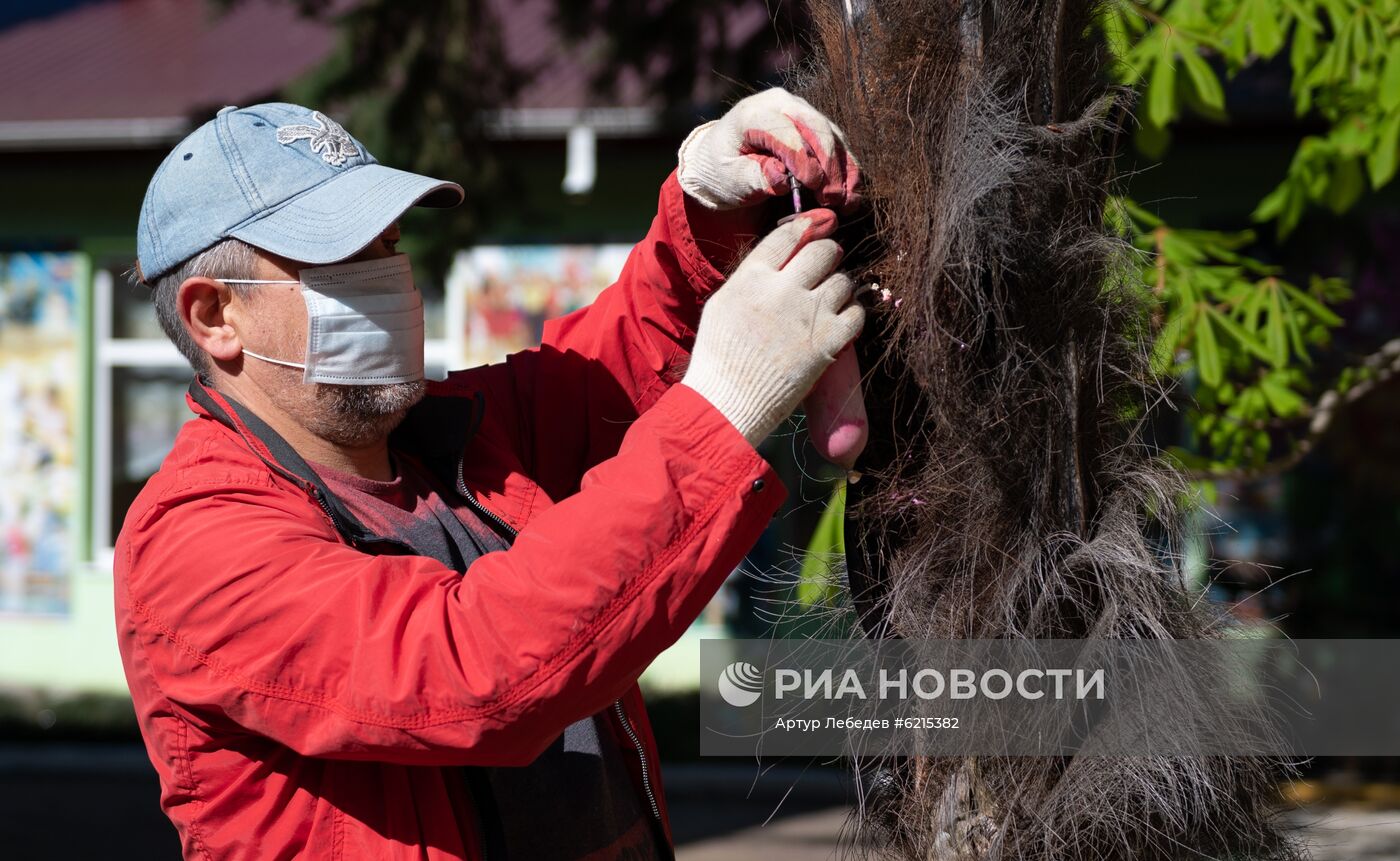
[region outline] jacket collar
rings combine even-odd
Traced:
[[[325,483],[289,443],[247,407],[210,385],[197,373],[188,388],[188,396],[197,412],[205,414],[237,433],[250,450],[274,472],[302,488],[322,508],[337,530],[352,544],[401,543],[372,532],[359,521],[329,489]],[[412,452],[451,487],[456,487],[457,463],[463,457],[466,443],[480,425],[484,400],[479,392],[472,397],[432,394],[411,409],[403,422],[390,436],[390,447]]]

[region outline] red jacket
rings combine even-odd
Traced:
[[[246,410],[196,381],[189,401],[197,416],[181,430],[172,452],[128,512],[116,549],[116,618],[122,658],[147,748],[160,777],[163,807],[179,830],[186,858],[466,859],[479,857],[476,823],[459,766],[529,764],[568,724],[611,707],[614,730],[632,759],[639,792],[669,838],[654,742],[635,680],[652,659],[679,637],[758,538],[786,493],[771,468],[708,401],[675,381],[688,356],[702,301],[723,279],[698,249],[684,198],[673,175],[662,188],[659,214],[615,283],[592,306],[547,325],[543,346],[432,385],[397,440],[428,461],[456,466],[470,499],[519,532],[510,550],[481,556],[463,575],[425,557],[368,553],[296,455]]]

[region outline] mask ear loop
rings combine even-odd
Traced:
[[[250,350],[245,347],[242,348],[243,354],[269,363],[306,371],[306,363],[299,363],[268,357]],[[301,281],[283,280],[253,279],[221,279],[215,279],[224,283],[239,284],[301,284]]]
[[[272,358],[254,352],[244,347],[242,350],[243,354],[249,356],[259,359],[265,362],[302,370],[305,370],[305,364]]]

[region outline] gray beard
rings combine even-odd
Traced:
[[[338,445],[356,447],[373,443],[387,436],[402,420],[408,409],[420,401],[426,392],[426,381],[421,381],[376,385],[346,385],[318,384],[315,398],[327,407],[311,430],[320,437]]]

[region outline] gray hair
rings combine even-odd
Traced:
[[[223,240],[188,259],[171,271],[157,278],[150,285],[157,319],[162,329],[196,372],[206,374],[210,369],[209,357],[193,340],[180,315],[178,300],[179,287],[187,279],[198,276],[217,278],[250,279],[256,276],[257,253],[254,247],[237,239],[230,238]],[[250,285],[233,284],[229,287],[240,297],[248,295]],[[131,277],[132,283],[139,283],[139,270],[133,270]]]

